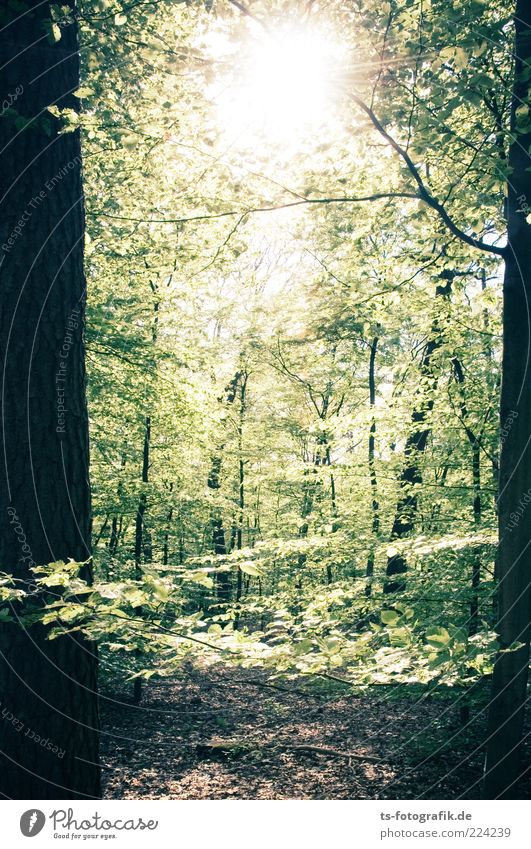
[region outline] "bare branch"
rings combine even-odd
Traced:
[[[399,155],[403,160],[419,188],[418,197],[429,206],[436,211],[449,230],[462,241],[478,249],[504,257],[507,249],[488,244],[467,234],[452,220],[445,208],[427,188],[417,168],[407,152],[385,129],[373,111],[358,95],[349,94],[350,98],[364,111],[380,134]]]
[[[220,219],[220,218],[240,216],[244,218],[248,215],[279,210],[304,205],[328,205],[342,203],[352,203],[371,202],[383,199],[404,198],[417,200],[421,199],[419,194],[411,192],[384,192],[358,197],[312,198],[266,207],[251,207],[246,210],[232,210],[220,213],[199,215],[177,218],[144,219],[140,218],[116,215],[102,211],[86,212],[93,217],[103,216],[111,219],[150,224],[155,223],[184,223],[192,221]]]

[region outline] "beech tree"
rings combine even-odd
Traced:
[[[529,151],[531,147],[531,124],[527,103],[531,62],[531,5],[523,0],[517,0],[514,17],[514,76],[511,115],[506,214],[507,220],[507,247],[504,254],[505,267],[503,289],[503,352],[500,420],[502,428],[509,419],[515,419],[501,450],[498,506],[499,526],[498,583],[498,627],[500,650],[494,669],[487,742],[486,787],[490,798],[512,798],[516,790],[515,786],[525,766],[522,761],[524,716],[527,697],[531,610],[531,524],[525,520],[510,528],[511,515],[531,485],[531,397],[527,387],[529,379],[529,359],[527,351],[531,319],[529,300],[531,289],[531,225],[528,219],[527,197],[531,197],[531,172],[529,168]]]
[[[105,694],[133,679],[136,698],[150,699],[150,678],[182,677],[186,660],[259,667],[321,694],[323,685],[343,691],[393,685],[414,712],[419,693],[433,695],[460,721],[464,762],[475,772],[465,794],[507,799],[522,793],[529,640],[529,530],[531,413],[528,394],[530,139],[528,2],[439,0],[315,4],[303,2],[80,3],[78,9],[36,4],[1,31],[20,46],[8,54],[10,103],[1,119],[5,160],[2,234],[5,477],[1,593],[3,679],[9,723],[3,725],[5,763],[16,763],[17,792],[97,795],[97,713],[93,690],[97,640]],[[95,531],[92,580],[83,337],[85,298],[79,133],[82,132],[87,210],[85,270],[89,284],[86,337]],[[41,763],[47,790],[22,782]],[[81,86],[77,67],[76,19],[83,39]],[[64,757],[35,747],[36,738],[63,747]],[[66,780],[76,758],[83,758],[83,771]],[[431,730],[417,729],[427,747]],[[422,794],[438,794],[436,779]]]
[[[97,798],[100,792],[98,753],[97,659],[95,644],[78,633],[47,639],[49,626],[31,622],[45,603],[60,597],[60,585],[36,588],[32,568],[71,559],[84,564],[79,574],[90,582],[91,516],[88,476],[89,457],[84,354],[85,281],[83,267],[84,214],[79,130],[63,133],[62,124],[49,110],[74,109],[79,81],[79,57],[74,3],[61,7],[33,0],[14,9],[4,5],[0,33],[4,88],[14,99],[0,120],[1,178],[1,209],[0,222],[2,310],[0,331],[2,358],[2,457],[0,529],[0,559],[3,569],[14,578],[17,592],[28,591],[29,620],[16,622],[22,611],[15,595],[10,607],[15,622],[3,623],[0,639],[0,685],[3,715],[0,731],[0,791],[4,797],[20,799]]]

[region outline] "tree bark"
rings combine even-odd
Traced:
[[[514,140],[510,146],[507,209],[508,241],[504,279],[502,384],[500,422],[506,422],[512,410],[517,412],[501,450],[500,460],[499,517],[500,546],[497,566],[498,588],[498,630],[500,649],[494,668],[488,725],[485,791],[488,798],[514,798],[518,796],[517,783],[522,771],[523,728],[528,676],[531,603],[531,522],[527,514],[515,523],[510,518],[526,494],[531,494],[531,426],[530,353],[529,348],[531,288],[531,227],[526,219],[531,209],[531,179],[529,151],[531,144],[531,131],[519,131],[516,109],[527,100],[529,84],[526,73],[531,61],[531,5],[528,0],[517,0],[515,11],[515,71],[510,135]]]
[[[79,131],[59,134],[59,121],[46,111],[49,105],[78,109],[78,101],[70,94],[80,85],[76,19],[61,24],[61,39],[54,44],[44,35],[51,16],[49,4],[30,0],[27,13],[12,12],[12,20],[0,28],[0,50],[3,66],[3,91],[16,97],[16,113],[3,114],[0,124],[0,279],[1,285],[0,346],[2,361],[2,473],[0,477],[0,565],[30,587],[32,566],[70,558],[83,563],[91,557],[91,511],[88,472],[89,455],[84,356],[85,284],[83,269],[84,214]],[[79,635],[66,635],[49,642],[46,627],[3,624],[0,631],[0,693],[5,714],[0,725],[0,796],[18,799],[78,799],[99,797],[97,674],[97,657],[94,645]],[[85,564],[80,574],[89,581],[92,569]],[[43,596],[35,592],[33,604],[40,605]],[[29,122],[23,126],[14,120],[21,116]]]

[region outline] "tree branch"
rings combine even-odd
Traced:
[[[232,210],[220,213],[199,215],[177,218],[147,219],[115,215],[101,211],[87,211],[87,215],[95,217],[102,216],[112,219],[150,224],[155,223],[184,223],[192,221],[220,219],[225,217],[246,216],[251,214],[281,210],[302,205],[327,205],[339,203],[353,203],[370,202],[385,199],[397,198],[422,199],[418,193],[410,192],[384,192],[358,197],[312,198],[266,207],[251,207],[246,210]]]
[[[369,118],[374,127],[403,160],[418,186],[418,197],[429,206],[434,209],[450,231],[462,241],[478,249],[504,257],[507,249],[492,245],[470,236],[459,227],[449,215],[445,208],[427,188],[417,168],[407,152],[385,129],[371,108],[358,95],[350,94],[351,99],[362,109]]]

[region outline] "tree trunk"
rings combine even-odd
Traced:
[[[375,389],[375,364],[378,342],[378,337],[374,337],[370,346],[369,373],[369,402],[372,414],[368,444],[368,461],[372,498],[371,504],[372,516],[372,539],[366,566],[366,580],[365,595],[370,597],[372,590],[372,580],[374,572],[374,552],[378,537],[380,525],[377,482],[375,466],[375,440],[376,424],[374,416],[374,410],[376,394]]]
[[[222,556],[227,554],[227,550],[222,512],[219,507],[215,506],[212,511],[211,517],[212,539],[213,549],[215,554]],[[208,482],[208,487],[215,492],[219,491],[221,487],[222,456],[224,448],[223,443],[211,460],[211,467]],[[217,595],[219,600],[223,602],[229,602],[232,594],[232,587],[231,574],[227,572],[219,572],[217,576]],[[237,389],[241,376],[238,371],[225,390],[225,403],[232,405],[236,397]]]
[[[168,512],[167,521],[167,527],[164,535],[163,552],[163,565],[168,565],[169,555],[169,535],[173,518],[173,511],[174,513],[173,505],[171,505]],[[173,493],[173,482],[169,482],[169,490],[170,494]]]
[[[108,545],[109,553],[111,556],[115,556],[118,545],[119,537],[118,522],[118,518],[115,514],[112,519],[111,528],[111,532]]]
[[[519,132],[516,111],[519,105],[527,102],[529,84],[527,73],[531,60],[531,5],[528,0],[517,0],[515,15],[515,79],[513,92],[511,137],[515,139],[510,147],[507,208],[508,242],[504,280],[502,385],[500,420],[505,423],[512,410],[518,413],[502,446],[500,460],[499,519],[500,544],[497,568],[498,584],[498,627],[500,651],[495,663],[489,712],[485,788],[487,798],[512,798],[517,796],[516,783],[522,771],[523,728],[528,675],[531,603],[531,522],[528,514],[515,521],[510,516],[531,492],[531,408],[529,343],[531,290],[531,228],[526,219],[531,209],[531,173],[528,169],[531,131]]]
[[[480,527],[482,516],[481,491],[481,431],[477,434],[473,432],[468,423],[469,414],[463,391],[465,378],[463,368],[458,358],[453,358],[452,363],[456,380],[459,386],[461,394],[460,410],[461,414],[461,419],[472,453],[473,509],[474,524],[476,528]],[[478,595],[481,578],[481,560],[479,554],[475,556],[472,568],[470,613],[468,633],[471,637],[479,631],[479,600]]]
[[[406,462],[399,479],[401,495],[398,500],[391,532],[391,540],[402,539],[408,536],[413,529],[418,505],[418,488],[422,481],[422,474],[420,460],[426,448],[431,429],[430,425],[426,422],[428,415],[433,409],[433,396],[426,400],[423,392],[420,401],[414,408],[411,419],[414,430],[407,439],[404,452]],[[402,576],[407,572],[407,561],[403,554],[394,554],[388,557],[386,572],[387,579],[384,585],[384,593],[398,592],[405,588],[405,582]],[[425,347],[420,365],[420,372],[423,377],[435,382],[431,365],[432,356],[442,343],[438,318],[436,317],[432,324],[430,338]],[[450,292],[454,274],[450,270],[441,274],[441,279],[446,279],[447,283],[436,285],[436,298],[447,297]]]
[[[2,473],[0,477],[0,565],[19,580],[31,582],[31,566],[69,558],[84,563],[91,555],[91,511],[88,472],[89,457],[84,358],[85,283],[83,271],[84,216],[79,131],[58,135],[59,122],[45,110],[50,104],[77,109],[78,101],[69,94],[79,86],[79,61],[76,23],[63,23],[57,44],[45,38],[45,21],[51,18],[49,4],[32,0],[24,5],[25,13],[10,12],[4,3],[0,43],[3,66],[3,91],[16,97],[16,112],[30,123],[21,128],[14,114],[4,114],[0,123],[1,166],[0,171],[0,279],[1,283],[0,348],[2,355]],[[78,634],[47,641],[47,629],[36,625],[27,629],[11,623],[0,629],[0,693],[5,716],[0,724],[0,796],[18,799],[75,799],[99,797],[97,674],[96,647]],[[90,566],[82,567],[82,577],[91,580]]]
[[[243,455],[243,432],[246,409],[246,396],[248,375],[244,373],[241,380],[240,387],[240,404],[238,428],[238,500],[239,512],[236,543],[239,551],[243,546],[243,531],[245,508],[245,461]],[[236,601],[240,602],[242,594],[242,571],[238,567],[237,574]],[[237,612],[234,625],[237,629],[239,624],[239,612]]]
[[[147,508],[147,495],[145,490],[145,486],[149,481],[150,444],[151,436],[151,419],[146,415],[145,422],[143,449],[142,478],[142,489],[137,510],[135,522],[135,577],[137,581],[142,580],[143,574],[142,564],[143,554],[145,559],[144,539],[145,535],[144,522],[145,513]],[[135,678],[133,684],[133,696],[135,703],[139,703],[142,695],[142,678]],[[139,607],[135,609],[135,615],[140,617],[143,608]],[[137,658],[141,657],[141,653],[138,649],[136,653]]]

